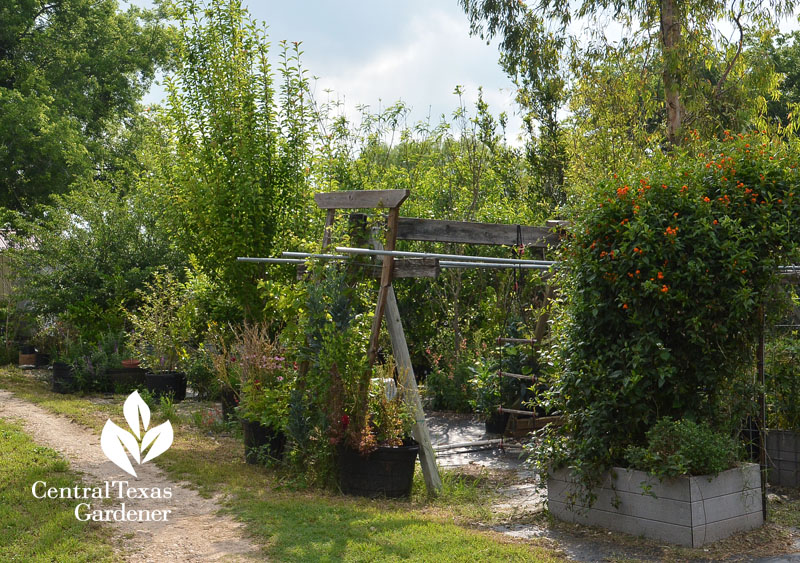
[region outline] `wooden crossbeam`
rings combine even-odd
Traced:
[[[521,242],[525,245],[539,248],[559,245],[559,235],[547,227],[468,222],[425,219],[404,217],[399,219],[397,239],[404,240],[425,241],[470,244],[515,246]]]
[[[410,194],[410,190],[404,189],[397,189],[393,190],[358,190],[315,193],[314,198],[318,207],[322,209],[349,209],[396,208],[400,206]]]

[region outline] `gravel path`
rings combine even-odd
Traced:
[[[68,459],[72,468],[82,474],[84,482],[89,486],[102,485],[104,481],[128,481],[130,487],[171,488],[172,499],[124,499],[126,509],[142,510],[171,509],[167,522],[122,521],[110,523],[121,548],[120,557],[127,561],[138,562],[250,561],[263,559],[260,549],[246,538],[241,525],[228,516],[218,514],[221,507],[216,500],[203,498],[195,491],[168,478],[164,472],[151,463],[136,466],[138,478],[133,478],[107,459],[100,447],[100,434],[62,417],[48,412],[33,404],[15,397],[12,393],[0,390],[0,417],[21,422],[25,430],[37,443],[56,450]],[[93,508],[118,508],[120,500],[114,498],[112,504],[96,506],[92,500]]]

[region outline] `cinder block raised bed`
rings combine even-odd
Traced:
[[[776,430],[770,430],[767,435],[767,461],[769,470],[768,475],[768,482],[773,485],[788,487],[800,487],[800,434],[794,431]]]
[[[714,477],[707,476],[683,477],[661,481],[641,471],[616,468],[606,474],[601,486],[595,490],[597,498],[591,508],[571,503],[570,494],[576,491],[576,483],[566,468],[552,473],[548,480],[548,508],[553,515],[561,520],[595,526],[691,547],[699,547],[724,538],[734,533],[757,528],[763,524],[759,468],[757,464],[745,464],[740,467],[723,472]]]

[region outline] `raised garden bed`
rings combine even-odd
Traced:
[[[784,430],[770,430],[767,435],[766,443],[768,471],[768,482],[773,485],[787,487],[800,487],[800,433]]]
[[[739,532],[759,528],[763,523],[759,468],[757,464],[744,464],[740,467],[725,471],[716,476],[682,477],[661,481],[642,471],[616,468],[606,474],[600,487],[595,490],[596,500],[589,509],[578,501],[571,505],[570,494],[576,490],[575,482],[566,469],[555,471],[548,477],[548,508],[553,515],[561,520],[595,526],[691,547],[700,547]]]

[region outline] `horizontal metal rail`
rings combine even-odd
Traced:
[[[440,267],[445,268],[481,268],[504,269],[516,268],[523,269],[550,270],[551,266],[540,264],[510,263],[475,262],[450,261],[440,261]]]
[[[497,343],[500,344],[509,343],[528,344],[533,345],[537,342],[535,338],[519,338],[497,337]]]
[[[378,256],[408,257],[427,258],[437,258],[442,260],[490,263],[521,264],[537,265],[549,267],[556,263],[552,261],[512,259],[479,256],[417,252],[405,251],[394,251],[347,247],[336,247],[335,251],[350,254],[358,254]]]
[[[502,371],[497,371],[500,376],[522,380],[535,381],[539,379],[535,376],[512,373]]]
[[[237,257],[237,261],[241,262],[260,263],[292,264],[303,264],[307,261],[300,259],[278,258],[267,258],[245,257]]]
[[[318,254],[298,252],[292,252],[286,251],[282,252],[282,256],[290,258],[306,258],[323,259],[340,260],[350,258],[346,255],[326,254]]]
[[[466,448],[488,447],[492,447],[503,444],[503,439],[491,439],[487,440],[483,440],[472,442],[468,442],[452,444],[434,445],[433,449],[438,452],[455,449]]]

